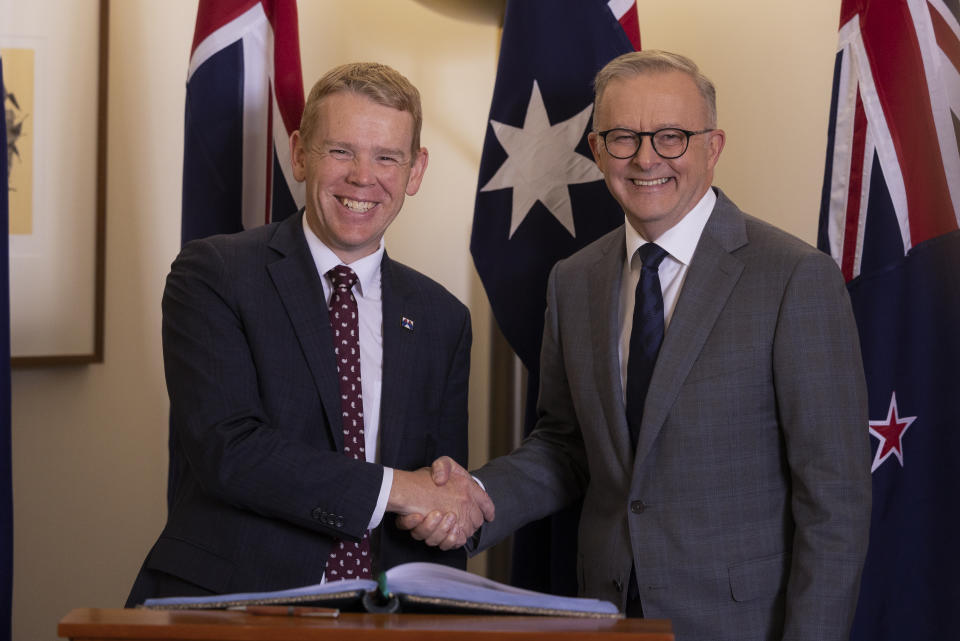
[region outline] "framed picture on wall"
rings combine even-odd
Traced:
[[[13,366],[38,366],[103,362],[107,58],[109,0],[32,0],[28,2],[0,3],[0,47],[4,68],[4,115],[6,119],[9,169],[11,354]]]

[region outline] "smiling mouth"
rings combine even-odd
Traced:
[[[633,184],[637,186],[654,186],[664,184],[668,182],[671,179],[666,177],[664,178],[654,179],[650,180],[634,179],[629,179]]]
[[[377,203],[369,201],[360,201],[338,196],[338,200],[349,210],[356,213],[364,213],[375,207]]]

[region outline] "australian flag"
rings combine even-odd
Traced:
[[[870,544],[852,636],[855,641],[896,641],[956,639],[960,633],[960,508],[960,230],[960,9],[956,0],[842,0],[818,244],[835,258],[846,278],[858,324],[869,389],[869,431],[875,452],[872,465],[874,497]]]
[[[305,101],[300,60],[296,0],[200,0],[187,80],[181,242],[218,233],[229,233],[282,219],[297,211],[303,201],[303,187],[293,179],[288,150],[289,135],[298,128]]]
[[[2,60],[0,58],[0,95],[2,99],[4,116],[0,118],[0,140],[5,148],[0,153],[0,226],[2,233],[0,244],[0,641],[9,641],[11,636],[12,579],[13,575],[13,540],[11,408],[9,275],[9,248],[7,231],[9,227],[8,196],[8,169],[6,119],[6,94],[3,83]]]
[[[529,372],[526,430],[532,428],[539,377],[539,355],[542,337],[547,277],[554,263],[623,223],[623,212],[607,190],[587,143],[593,108],[593,77],[612,58],[641,47],[635,0],[554,0],[547,2],[507,0],[498,68],[480,169],[470,249],[500,329]],[[515,536],[513,583],[533,589],[561,594],[575,594],[576,517],[568,514],[552,526],[545,522],[531,524]]]

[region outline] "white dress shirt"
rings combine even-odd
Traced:
[[[654,241],[668,253],[660,265],[658,270],[664,306],[665,333],[668,328],[690,263],[703,231],[716,202],[716,193],[710,188],[696,205],[675,225]],[[626,379],[630,337],[632,326],[636,287],[639,280],[642,263],[637,254],[640,247],[648,242],[626,220],[625,229],[626,255],[621,282],[620,301],[620,326],[619,347],[621,382],[624,398],[626,393]]]
[[[384,253],[384,243],[382,238],[377,251],[348,265],[359,278],[352,290],[358,306],[362,404],[363,402],[365,452],[367,462],[379,462],[379,419],[381,404],[383,358],[382,290],[381,283],[381,264]],[[325,273],[344,262],[319,239],[309,226],[304,214],[303,223],[305,237],[321,279],[327,308],[334,288]],[[393,468],[384,467],[384,474],[378,500],[367,529],[376,528],[383,519],[393,480]]]

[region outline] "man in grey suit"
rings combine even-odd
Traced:
[[[380,524],[385,512],[425,512],[436,508],[451,515],[450,527],[471,532],[493,513],[489,498],[470,481],[448,491],[423,491],[434,484],[424,466],[445,453],[464,465],[467,459],[467,397],[471,332],[468,310],[439,284],[387,257],[382,236],[399,212],[405,196],[417,193],[427,164],[427,149],[420,147],[421,110],[419,93],[406,78],[387,66],[364,63],[339,66],[319,80],[307,99],[300,128],[290,139],[295,179],[306,182],[306,210],[281,222],[232,235],[212,237],[187,244],[172,266],[163,299],[164,365],[171,405],[169,514],[166,526],[149,553],[129,597],[128,607],[153,597],[283,589],[333,579],[365,577],[400,563],[418,560],[465,566],[465,554],[428,548],[397,529],[391,518]]]
[[[690,59],[662,51],[626,53],[598,72],[591,148],[608,186],[624,210],[626,224],[556,265],[549,279],[536,430],[518,449],[474,472],[496,505],[497,519],[482,526],[472,547],[482,551],[522,525],[583,496],[577,568],[581,595],[614,601],[629,615],[671,619],[678,641],[847,640],[868,540],[871,493],[866,393],[856,328],[841,274],[829,257],[740,210],[711,182],[726,136],[716,125],[715,88]],[[416,537],[445,548],[452,545],[436,513],[401,519]],[[447,458],[434,463],[435,482],[467,476]]]

